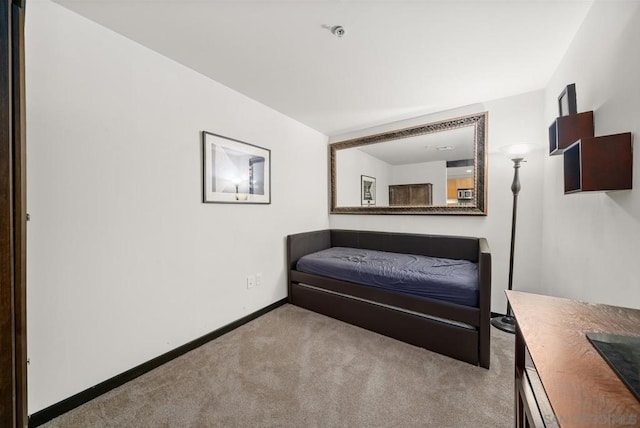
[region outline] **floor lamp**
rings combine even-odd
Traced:
[[[515,240],[516,232],[517,204],[517,198],[521,188],[519,177],[519,172],[520,164],[524,161],[527,154],[534,148],[528,144],[516,144],[499,148],[503,153],[513,161],[514,173],[513,181],[511,186],[511,190],[513,194],[512,223],[510,251],[508,285],[508,290],[512,290]],[[507,303],[507,311],[505,316],[498,316],[491,319],[491,324],[495,327],[503,331],[510,333],[515,333],[515,320],[512,314],[511,308],[509,303]]]

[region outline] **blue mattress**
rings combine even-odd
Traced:
[[[418,297],[438,300],[467,306],[478,307],[478,264],[465,260],[459,260],[341,247],[333,247],[301,257],[297,263],[297,270],[304,272],[375,287],[389,291]]]

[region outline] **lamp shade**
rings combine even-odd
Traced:
[[[499,149],[504,155],[513,160],[517,159],[521,160],[525,159],[528,154],[536,148],[532,144],[524,143],[519,143],[500,147]]]

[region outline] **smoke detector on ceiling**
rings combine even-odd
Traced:
[[[339,25],[331,27],[331,32],[337,37],[343,37],[345,33],[345,31],[343,27]]]

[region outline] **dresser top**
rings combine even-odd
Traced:
[[[541,382],[558,421],[562,427],[581,426],[640,426],[640,403],[586,338],[585,333],[590,332],[640,336],[640,310],[600,304],[594,304],[553,297],[508,290],[507,295],[519,328]]]

